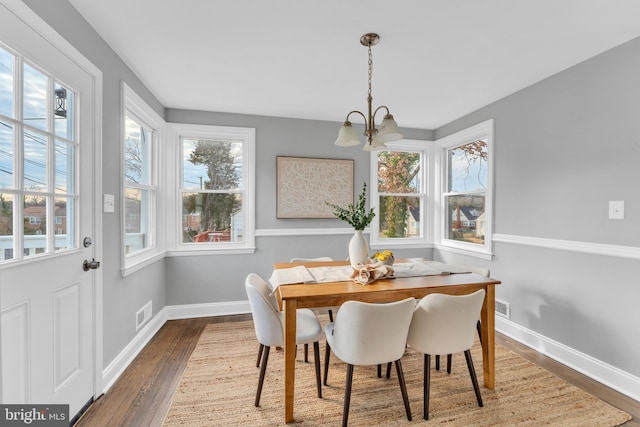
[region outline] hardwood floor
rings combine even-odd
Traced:
[[[212,323],[239,321],[251,319],[250,315],[237,315],[168,321],[148,344],[106,394],[96,400],[83,416],[76,422],[75,426],[97,427],[102,426],[160,426],[169,407],[174,393],[191,354],[205,325]],[[549,371],[555,375],[633,416],[632,420],[624,424],[625,427],[640,427],[640,404],[633,400],[509,338],[497,333],[496,342]]]

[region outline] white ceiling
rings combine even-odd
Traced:
[[[640,0],[374,0],[262,0],[69,0],[152,92],[165,107],[174,108],[327,120],[341,122],[349,111],[356,109],[366,113],[367,79],[367,50],[358,42],[362,34],[377,32],[382,39],[373,49],[373,106],[387,105],[401,127],[434,129],[490,103],[640,35]],[[362,119],[352,116],[354,123]]]

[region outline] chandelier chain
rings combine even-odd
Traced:
[[[369,98],[371,98],[372,90],[372,70],[373,66],[372,55],[371,44],[369,44],[368,49],[368,94]]]

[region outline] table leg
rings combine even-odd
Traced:
[[[488,285],[486,288],[486,294],[481,313],[481,326],[482,342],[483,364],[484,384],[486,388],[494,389],[495,385],[495,285]]]
[[[294,299],[287,299],[285,302],[285,342],[284,346],[285,358],[285,382],[284,386],[285,392],[285,423],[293,422],[294,391],[295,373],[296,343],[296,317],[297,301]]]

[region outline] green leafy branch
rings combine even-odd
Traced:
[[[372,221],[375,216],[374,208],[367,211],[366,206],[366,181],[363,186],[362,193],[359,195],[357,205],[349,204],[346,209],[336,205],[325,201],[327,205],[334,209],[334,214],[337,218],[350,224],[356,230],[364,230]]]

